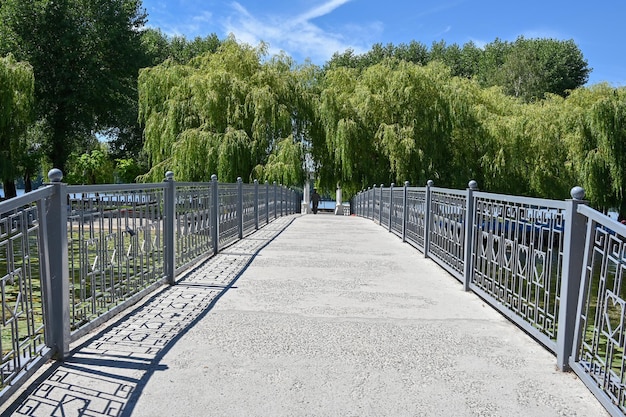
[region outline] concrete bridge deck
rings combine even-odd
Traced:
[[[435,416],[607,416],[606,411],[574,374],[558,372],[555,357],[473,294],[464,292],[460,283],[414,249],[367,219],[320,214],[281,218],[198,266],[175,286],[162,289],[133,310],[82,341],[65,364],[52,364],[14,401],[0,407],[3,416]]]

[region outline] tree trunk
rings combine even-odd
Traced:
[[[4,197],[7,199],[12,198],[17,196],[17,192],[15,182],[14,180],[3,180]]]
[[[32,191],[32,181],[30,173],[26,172],[24,176],[24,182],[25,192],[27,193]]]

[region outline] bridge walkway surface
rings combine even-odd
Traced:
[[[5,416],[440,416],[608,416],[598,401],[574,374],[557,371],[555,357],[471,292],[464,292],[460,283],[413,248],[367,219],[319,214],[281,218],[195,267],[173,286],[164,287],[136,307],[79,342],[65,363],[52,363],[9,405],[0,406]]]

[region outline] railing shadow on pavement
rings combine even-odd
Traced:
[[[559,201],[479,192],[476,181],[469,181],[467,190],[454,190],[435,187],[432,180],[425,187],[395,186],[374,186],[357,194],[351,201],[352,210],[356,215],[370,219],[411,245],[438,264],[462,283],[464,290],[473,292],[556,355],[556,366],[563,371],[573,370],[612,416],[626,416],[626,226],[588,207],[581,187],[571,189],[571,200]]]
[[[165,284],[175,285],[178,274],[280,218],[300,211],[300,194],[279,184],[244,184],[240,178],[235,184],[219,183],[215,175],[209,183],[183,183],[174,181],[173,173],[167,172],[165,182],[153,184],[126,184],[83,186],[69,186],[62,183],[62,172],[52,169],[49,174],[50,184],[38,190],[0,203],[0,352],[0,404],[10,397],[50,359],[68,358],[70,345],[154,292]]]
[[[130,416],[139,397],[153,374],[166,369],[160,363],[165,354],[199,321],[211,311],[222,296],[234,287],[237,281],[260,251],[282,233],[294,219],[288,217],[282,221],[278,221],[233,244],[225,251],[195,266],[172,286],[163,287],[128,314],[102,329],[74,348],[63,362],[55,362],[38,378],[26,387],[23,394],[6,410],[7,414],[23,416],[66,415],[105,415],[113,417]]]

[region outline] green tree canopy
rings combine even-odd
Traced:
[[[563,41],[552,39],[528,39],[520,36],[515,42],[509,42],[498,39],[480,48],[470,41],[462,46],[456,44],[448,44],[444,41],[433,42],[429,50],[425,45],[414,41],[408,44],[392,45],[374,44],[370,50],[363,54],[356,54],[350,49],[342,53],[335,53],[326,65],[325,69],[345,67],[363,70],[388,58],[394,58],[421,65],[436,61],[442,62],[449,67],[453,76],[476,79],[483,87],[501,86],[507,94],[529,101],[541,99],[548,93],[564,96],[570,91],[584,85],[587,81],[590,70],[580,50],[572,40]]]
[[[505,43],[501,65],[491,70],[489,76],[485,78],[485,85],[501,85],[507,94],[521,98],[527,102],[544,98],[545,94],[549,93],[566,96],[568,92],[585,84],[588,78],[590,70],[580,50],[572,40],[562,41],[551,39],[528,39],[521,37],[509,45]]]
[[[295,71],[291,59],[283,55],[261,62],[266,55],[266,45],[255,48],[239,44],[231,37],[223,42],[215,53],[201,55],[185,64],[179,64],[169,60],[161,65],[143,70],[139,76],[140,117],[145,126],[145,151],[150,158],[152,169],[143,179],[160,180],[166,170],[173,170],[180,179],[195,181],[209,180],[215,172],[222,181],[235,181],[238,175],[250,182],[255,175],[259,180],[279,181],[288,184],[301,184],[303,180],[303,138],[308,138],[309,118],[312,107],[308,100],[305,81],[297,75],[307,71]]]
[[[15,197],[16,193],[14,180],[24,172],[19,167],[26,158],[27,145],[25,141],[25,134],[33,115],[34,89],[34,81],[33,70],[29,64],[22,62],[17,62],[12,54],[0,59],[0,161],[0,178],[3,183],[5,198]]]
[[[38,119],[45,119],[50,127],[49,139],[43,149],[53,165],[63,170],[70,154],[84,145],[84,140],[93,136],[94,132],[126,126],[128,114],[136,104],[136,82],[138,70],[142,63],[141,34],[145,16],[139,0],[3,0],[0,4],[0,54],[12,51],[19,60],[27,61],[32,65],[35,77],[35,93]]]

